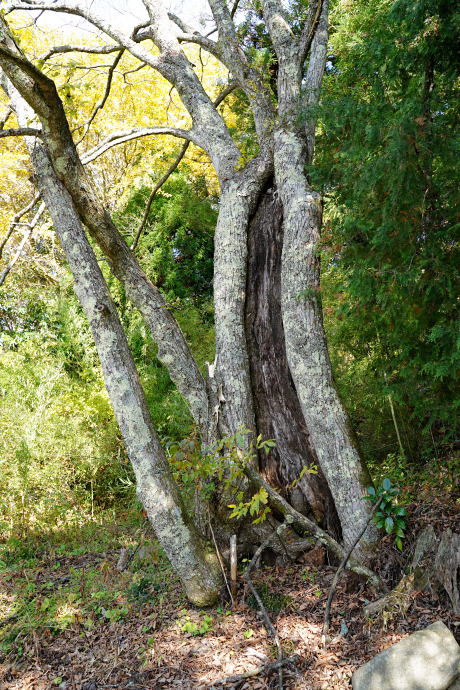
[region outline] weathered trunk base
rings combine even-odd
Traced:
[[[460,614],[460,601],[457,580],[457,575],[460,564],[460,536],[447,529],[442,535],[439,541],[435,535],[433,527],[429,526],[419,535],[410,572],[404,576],[395,588],[380,599],[366,606],[364,610],[366,618],[374,618],[380,614],[387,618],[398,612],[405,613],[412,602],[413,596],[416,591],[425,590],[432,586],[444,588],[448,595],[452,605],[453,610],[456,615]]]

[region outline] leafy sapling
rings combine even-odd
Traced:
[[[380,486],[376,489],[373,487],[368,487],[368,496],[364,497],[365,500],[369,500],[376,504],[383,495],[382,500],[373,520],[379,528],[384,528],[387,534],[395,533],[396,537],[396,544],[399,550],[402,551],[402,540],[405,536],[406,524],[405,518],[406,514],[405,508],[397,503],[398,489],[392,485],[390,478],[385,478]]]

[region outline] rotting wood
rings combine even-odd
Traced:
[[[430,524],[420,535],[417,541],[410,571],[403,577],[395,588],[376,601],[369,604],[365,607],[364,611],[366,618],[373,618],[379,615],[389,616],[399,611],[406,612],[412,601],[414,592],[427,589],[431,584],[438,584],[446,590],[456,615],[460,614],[459,593],[457,583],[457,575],[460,564],[460,536],[447,529],[438,541],[433,528]]]

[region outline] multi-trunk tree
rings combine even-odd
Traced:
[[[235,25],[238,1],[230,9],[224,0],[209,0],[216,30],[205,36],[170,13],[156,0],[144,0],[147,20],[128,34],[78,3],[31,1],[13,2],[13,9],[67,12],[84,18],[104,35],[108,45],[93,47],[93,52],[115,53],[115,64],[124,50],[161,75],[173,86],[192,121],[189,129],[150,126],[110,133],[105,141],[90,150],[76,144],[56,85],[46,73],[46,63],[34,63],[15,40],[4,16],[0,18],[0,61],[5,89],[19,126],[1,134],[25,136],[32,162],[35,183],[46,205],[74,277],[75,288],[93,332],[113,408],[137,479],[137,491],[164,550],[182,578],[190,598],[201,605],[212,601],[221,583],[217,557],[203,535],[205,521],[198,516],[199,529],[185,509],[154,428],[124,332],[86,231],[101,249],[113,273],[144,320],[158,345],[158,356],[188,404],[204,449],[215,439],[232,435],[244,426],[248,445],[257,435],[277,441],[269,456],[259,458],[259,472],[302,513],[323,524],[336,539],[350,545],[367,519],[366,502],[361,500],[369,480],[345,411],[334,385],[322,321],[319,246],[322,217],[322,198],[310,185],[306,169],[313,159],[317,105],[326,62],[328,37],[328,0],[316,0],[286,9],[279,0],[263,0],[253,12],[264,39],[259,50]],[[84,164],[116,145],[137,137],[169,134],[195,144],[209,156],[220,183],[220,207],[215,233],[214,282],[216,360],[203,377],[179,327],[157,287],[150,282],[99,197]],[[247,161],[237,146],[217,106],[232,90],[243,99],[253,121],[256,154]],[[220,98],[213,102],[182,46],[194,43],[223,64],[230,78]],[[228,513],[216,494],[210,513],[225,526]],[[357,554],[362,559],[377,537],[374,529],[368,529]],[[78,51],[78,46],[60,46],[53,53]],[[317,465],[318,473],[306,473],[298,480],[305,466]]]

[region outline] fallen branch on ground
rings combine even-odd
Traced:
[[[294,656],[284,658],[275,662],[268,663],[250,670],[244,673],[218,680],[208,685],[208,689],[219,685],[236,684],[254,676],[264,674],[268,674],[284,666],[293,666],[298,660],[298,655],[292,655]]]
[[[286,516],[285,522],[278,526],[274,532],[259,546],[243,575],[256,601],[265,621],[265,626],[270,635],[274,638],[278,653],[278,670],[279,690],[283,690],[283,679],[282,666],[283,654],[281,645],[278,634],[270,619],[261,599],[252,582],[250,576],[251,572],[259,560],[264,550],[268,547],[275,537],[279,536],[293,521],[292,516]]]

